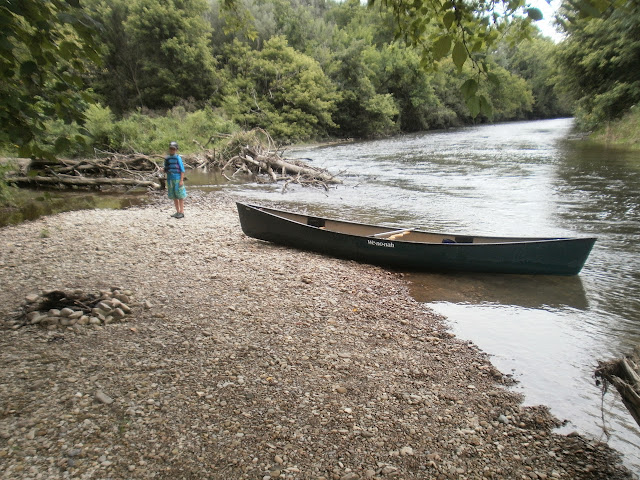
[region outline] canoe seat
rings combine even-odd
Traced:
[[[377,234],[369,235],[369,237],[378,238],[387,238],[390,240],[394,240],[402,237],[410,233],[416,229],[414,228],[410,228],[408,229],[404,229],[394,230],[386,232],[382,232]]]

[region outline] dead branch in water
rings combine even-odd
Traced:
[[[600,362],[595,372],[596,378],[601,378],[603,381],[602,389],[604,394],[608,389],[608,383],[615,386],[622,399],[624,404],[639,426],[640,426],[640,346],[635,346],[633,353],[622,358],[605,362]]]

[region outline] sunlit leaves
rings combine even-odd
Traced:
[[[261,51],[251,50],[247,44],[236,42],[226,48],[229,61],[226,69],[234,78],[227,86],[224,98],[223,107],[238,124],[248,127],[263,127],[278,139],[310,139],[313,135],[326,134],[328,129],[335,126],[332,116],[340,96],[317,62],[308,56],[296,51],[288,45],[285,37],[277,36],[267,41]]]

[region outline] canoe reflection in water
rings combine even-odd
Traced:
[[[582,310],[587,310],[589,306],[583,283],[579,276],[546,276],[460,273],[443,274],[435,273],[410,273],[405,276],[409,283],[410,293],[417,301],[425,303],[440,302],[475,304],[490,304],[509,305],[535,309],[556,309],[566,307]]]

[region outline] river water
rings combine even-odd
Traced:
[[[640,473],[640,431],[613,390],[603,398],[592,374],[598,361],[623,356],[640,341],[640,154],[595,148],[571,138],[572,121],[568,119],[477,126],[453,131],[416,134],[381,140],[308,148],[286,152],[287,157],[308,158],[315,164],[341,174],[345,184],[329,191],[297,187],[281,194],[281,185],[226,185],[251,201],[276,202],[286,208],[356,221],[476,235],[555,236],[595,236],[599,238],[581,274],[573,277],[410,273],[406,276],[412,295],[446,317],[451,330],[460,338],[472,341],[491,356],[493,364],[519,381],[515,389],[524,395],[526,405],[546,404],[559,419],[568,421],[562,432],[576,431],[606,442],[623,454],[626,465]]]

